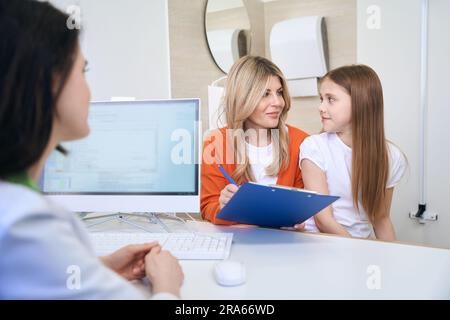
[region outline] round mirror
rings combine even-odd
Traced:
[[[251,34],[249,17],[245,6],[242,0],[208,0],[205,12],[205,28],[208,45],[213,58],[217,65],[223,72],[227,73],[235,61],[244,56],[250,54]]]

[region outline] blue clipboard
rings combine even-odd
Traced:
[[[302,223],[338,199],[340,197],[328,195],[324,195],[304,190],[281,186],[267,186],[255,183],[249,182],[243,184],[221,211],[218,213],[217,218],[241,223],[250,224],[266,227],[291,227],[298,223]]]

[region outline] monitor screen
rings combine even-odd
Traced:
[[[49,157],[40,181],[42,191],[48,195],[63,196],[77,195],[94,196],[110,195],[161,196],[181,196],[198,195],[199,191],[198,155],[199,115],[199,99],[180,99],[173,100],[136,101],[122,102],[95,102],[91,104],[89,119],[90,132],[89,136],[81,140],[63,143],[62,146],[69,152],[66,156],[56,151]]]

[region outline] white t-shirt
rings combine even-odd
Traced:
[[[308,159],[314,163],[326,174],[329,194],[341,197],[332,204],[334,218],[339,223],[345,227],[352,236],[366,238],[370,236],[372,232],[372,227],[365,211],[359,202],[359,211],[354,207],[353,203],[351,181],[352,151],[350,147],[343,143],[336,133],[321,133],[323,134],[313,135],[305,139],[300,148],[300,167],[302,159]],[[386,188],[392,188],[399,182],[405,171],[406,161],[402,153],[397,147],[388,142],[389,164],[389,172],[387,184]],[[313,232],[319,232],[312,217],[306,221],[306,231]]]
[[[246,146],[252,173],[256,183],[267,185],[271,185],[276,184],[277,176],[268,176],[266,173],[266,168],[272,163],[273,159],[273,150],[272,143],[266,146],[262,147],[257,147],[246,142]]]

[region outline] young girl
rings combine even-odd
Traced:
[[[341,197],[333,205],[323,210],[307,221],[305,231],[331,233],[346,236],[366,238],[372,235],[372,228],[377,239],[395,241],[395,233],[390,217],[390,210],[394,187],[403,176],[406,160],[400,150],[386,140],[384,129],[382,85],[377,75],[370,67],[362,65],[344,66],[331,71],[320,80],[320,95],[321,103],[319,109],[323,126],[323,133],[307,137],[300,148],[300,166],[302,170],[305,188],[325,194],[331,194]]]
[[[268,185],[275,184],[296,187],[303,187],[301,172],[298,166],[300,144],[306,138],[307,134],[299,129],[286,125],[287,114],[290,108],[290,99],[285,79],[278,67],[263,57],[246,56],[237,61],[233,66],[228,75],[224,101],[227,127],[219,129],[211,133],[205,140],[203,152],[201,182],[201,212],[203,218],[217,224],[232,224],[232,222],[219,219],[215,216],[231,198],[239,187],[229,183],[218,167],[219,163],[231,175],[238,184],[248,181],[252,181]]]

